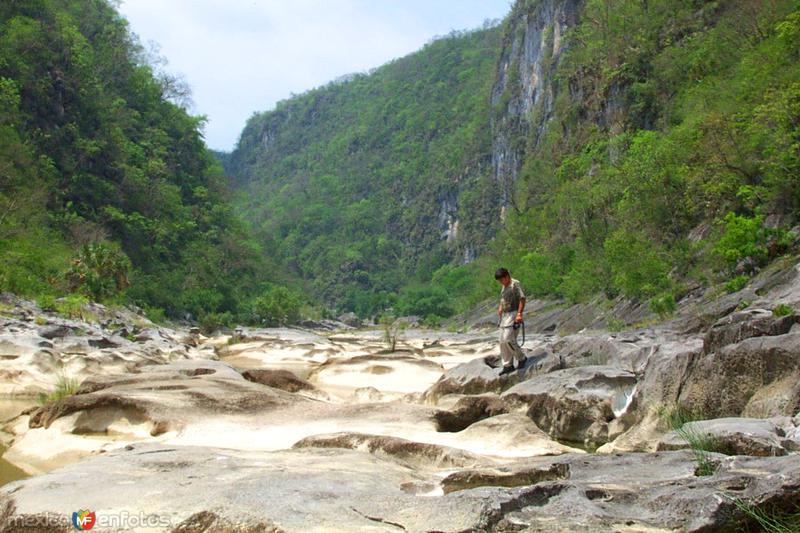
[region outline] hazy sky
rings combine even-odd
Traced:
[[[160,47],[160,52],[169,62],[165,69],[170,73],[184,76],[192,88],[194,105],[192,114],[207,114],[206,139],[211,148],[229,150],[233,148],[247,119],[253,112],[271,109],[278,101],[323,84],[345,74],[364,71],[419,49],[434,36],[480,26],[484,20],[505,17],[513,0],[122,0],[120,9],[144,45],[154,40]]]

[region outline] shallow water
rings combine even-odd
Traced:
[[[21,412],[29,407],[37,404],[33,399],[0,399],[0,421],[5,421],[16,416]],[[0,446],[0,486],[15,480],[22,479],[29,476],[24,471],[5,460],[2,455],[5,451],[5,447]]]

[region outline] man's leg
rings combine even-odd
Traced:
[[[509,333],[506,340],[506,344],[509,355],[509,365],[515,360],[518,366],[527,359],[517,341],[519,329],[511,327],[512,328],[506,328]]]
[[[499,344],[502,362],[504,367],[507,367],[513,365],[514,357],[514,353],[509,344],[510,333],[515,330],[511,327],[501,327],[500,329]]]

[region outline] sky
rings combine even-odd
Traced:
[[[191,114],[208,116],[205,132],[206,143],[213,149],[232,151],[246,122],[253,113],[272,109],[277,102],[326,83],[347,74],[366,71],[419,49],[434,37],[446,35],[451,31],[477,28],[487,19],[501,19],[510,11],[512,0],[121,0],[120,10],[145,47],[154,46],[167,61],[162,70],[184,78],[192,89]]]

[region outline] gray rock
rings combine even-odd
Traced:
[[[764,309],[746,309],[748,310],[733,313],[716,322],[707,333],[704,340],[704,352],[708,353],[716,351],[724,346],[737,343],[745,339],[754,337],[782,335],[788,333],[794,324],[800,321],[800,317],[794,316],[775,317],[771,311]]]
[[[607,442],[609,435],[609,423],[626,412],[634,392],[636,377],[630,372],[606,366],[587,366],[560,370],[532,378],[516,385],[502,394],[500,398],[528,406],[527,414],[539,427],[557,439],[596,445]]]
[[[742,415],[748,408],[749,402],[763,399],[759,392],[771,386],[771,395],[782,394],[787,398],[785,403],[774,407],[775,412],[763,413],[761,416],[794,415],[800,402],[796,376],[800,373],[800,332],[792,332],[784,335],[755,337],[746,339],[738,343],[725,346],[713,353],[706,353],[697,358],[691,369],[680,394],[680,403],[691,410],[708,418],[734,417]]]
[[[433,467],[438,468],[469,467],[486,463],[491,461],[484,458],[459,449],[433,444],[416,442],[400,438],[390,436],[343,432],[341,433],[316,435],[302,439],[295,444],[292,448],[329,448],[365,450],[370,453],[390,457],[418,467],[427,468]]]
[[[38,328],[38,335],[46,339],[52,340],[52,339],[65,337],[72,334],[73,329],[64,325],[54,325]]]
[[[426,400],[434,402],[443,396],[450,394],[480,394],[488,392],[498,393],[533,376],[549,372],[563,367],[561,359],[545,349],[539,349],[529,354],[524,369],[500,376],[501,364],[498,357],[494,356],[474,359],[447,370],[442,376],[425,394]]]
[[[694,337],[682,341],[666,341],[656,346],[650,355],[643,373],[640,377],[629,407],[625,414],[609,423],[609,437],[615,440],[599,448],[597,452],[632,452],[655,451],[660,438],[668,430],[660,413],[666,408],[676,405],[685,380],[696,358],[702,353],[702,339]]]
[[[534,485],[546,481],[569,479],[569,467],[567,463],[553,463],[546,465],[535,465],[528,467],[507,467],[461,470],[448,475],[440,482],[444,493],[448,494],[453,492],[481,487],[517,487]]]
[[[320,331],[328,331],[332,332],[334,331],[350,329],[351,327],[344,323],[339,321],[324,319],[318,320],[304,319],[299,321],[297,325],[302,328]]]
[[[372,452],[348,449],[311,447],[270,452],[141,444],[114,450],[40,476],[14,482],[0,488],[1,528],[14,531],[25,518],[43,517],[47,512],[69,517],[76,508],[102,509],[104,515],[141,514],[160,521],[161,529],[179,531],[201,530],[218,523],[224,531],[255,531],[259,525],[266,531],[300,532],[316,529],[331,531],[584,531],[641,530],[736,531],[745,525],[745,516],[733,500],[790,511],[796,503],[800,478],[800,462],[791,456],[760,458],[714,456],[719,465],[714,476],[696,477],[693,456],[689,451],[617,455],[563,455],[555,458],[521,459],[510,463],[450,469],[445,476],[431,464],[410,470],[408,461],[380,450],[400,445],[400,451],[417,454],[404,444],[387,439]]]
[[[288,370],[274,369],[250,369],[242,372],[242,376],[249,381],[289,392],[308,391],[312,391],[317,390],[316,387],[306,380],[300,378]]]
[[[576,334],[561,338],[551,345],[553,352],[559,356],[563,362],[565,367],[584,366],[611,366],[637,373],[642,372],[650,355],[657,345],[657,341],[664,340],[631,333],[618,333],[616,334]]]
[[[349,326],[354,328],[358,328],[362,326],[362,322],[360,318],[356,314],[352,312],[347,313],[343,314],[338,317],[338,321],[343,323]]]
[[[715,451],[731,455],[774,456],[787,455],[786,446],[793,447],[784,436],[784,431],[770,420],[741,418],[724,418],[692,422],[684,425],[682,431],[691,438],[695,435],[699,438],[709,438]],[[690,448],[690,443],[685,440],[681,433],[673,431],[664,436],[658,444],[658,451]]]
[[[495,395],[484,395],[482,396],[467,396],[459,399],[452,409],[437,411],[434,415],[438,431],[449,432],[458,432],[485,418],[508,413],[509,407]]]

